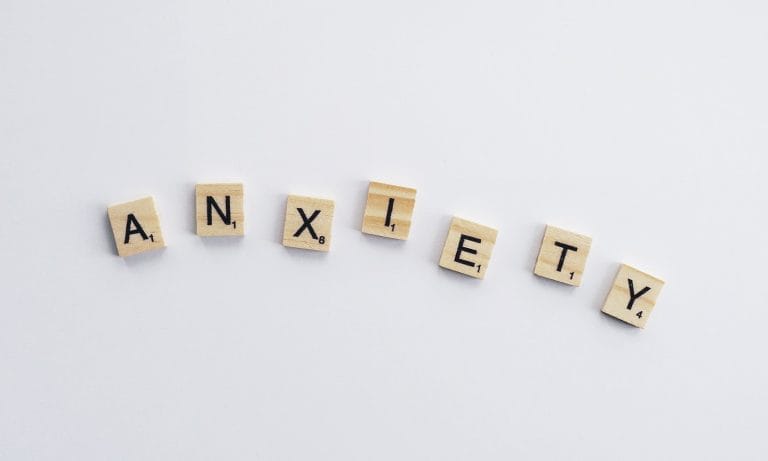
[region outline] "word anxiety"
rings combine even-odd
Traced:
[[[485,278],[497,236],[497,230],[455,216],[451,222],[439,262],[441,267],[479,279]],[[416,196],[416,189],[374,182],[370,182],[362,226],[363,233],[389,238],[407,240],[411,228]],[[224,184],[196,184],[196,231],[199,236],[241,236],[245,233],[243,184],[238,183]],[[592,241],[590,237],[547,225],[533,272],[537,275],[576,287],[580,287]],[[108,214],[119,255],[123,257],[165,247],[158,214],[152,196],[108,207]],[[334,202],[330,200],[292,195],[287,197],[282,244],[288,247],[327,252],[331,245]],[[601,311],[636,327],[644,328],[664,283],[664,281],[622,263]]]

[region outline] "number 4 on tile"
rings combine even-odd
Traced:
[[[662,280],[627,265],[622,265],[619,270],[602,310],[605,313],[637,327],[644,328],[650,314],[654,308],[659,294],[664,285]]]

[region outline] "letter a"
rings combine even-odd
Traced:
[[[137,234],[141,235],[142,239],[145,240],[149,239],[142,227],[136,218],[133,213],[127,214],[124,244],[128,244],[130,241],[130,236],[133,234]]]

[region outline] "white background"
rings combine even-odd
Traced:
[[[10,460],[253,460],[766,459],[768,313],[767,252],[768,7],[764,1],[566,1],[209,2],[0,0],[0,458]],[[246,187],[246,237],[204,240],[194,235],[194,183],[242,179]],[[116,255],[106,216],[107,205],[149,195],[156,196],[168,249],[123,260]],[[367,184],[372,178],[419,189],[411,239],[401,243],[359,233]],[[531,272],[544,226],[548,222],[595,238],[582,287],[575,289],[537,278]],[[279,242],[287,192],[336,199],[333,247],[327,255],[283,248]],[[638,330],[599,313],[619,262],[627,262],[668,281],[645,330]],[[481,282],[437,268],[440,250],[453,214],[500,229],[487,278]]]

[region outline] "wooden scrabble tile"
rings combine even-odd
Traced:
[[[534,269],[536,275],[574,286],[580,286],[592,239],[589,237],[551,226],[546,226],[539,254]]]
[[[476,278],[483,279],[485,275],[497,236],[497,230],[462,219],[454,217],[451,223],[439,264],[442,267]]]
[[[605,313],[637,327],[644,328],[649,316],[654,308],[660,292],[664,285],[664,281],[622,263],[602,310]]]
[[[197,236],[244,236],[244,196],[242,183],[218,183],[214,184],[196,184],[196,210]]]
[[[327,200],[293,195],[289,195],[287,199],[283,239],[283,246],[320,251],[329,251],[331,240],[332,223],[334,211],[334,204],[333,200]]]
[[[159,217],[152,196],[108,207],[108,214],[116,244],[118,254],[123,257],[165,247],[164,241],[160,226]]]
[[[409,234],[415,202],[416,193],[415,189],[374,182],[369,183],[368,196],[362,226],[363,233],[396,239],[406,240]]]

